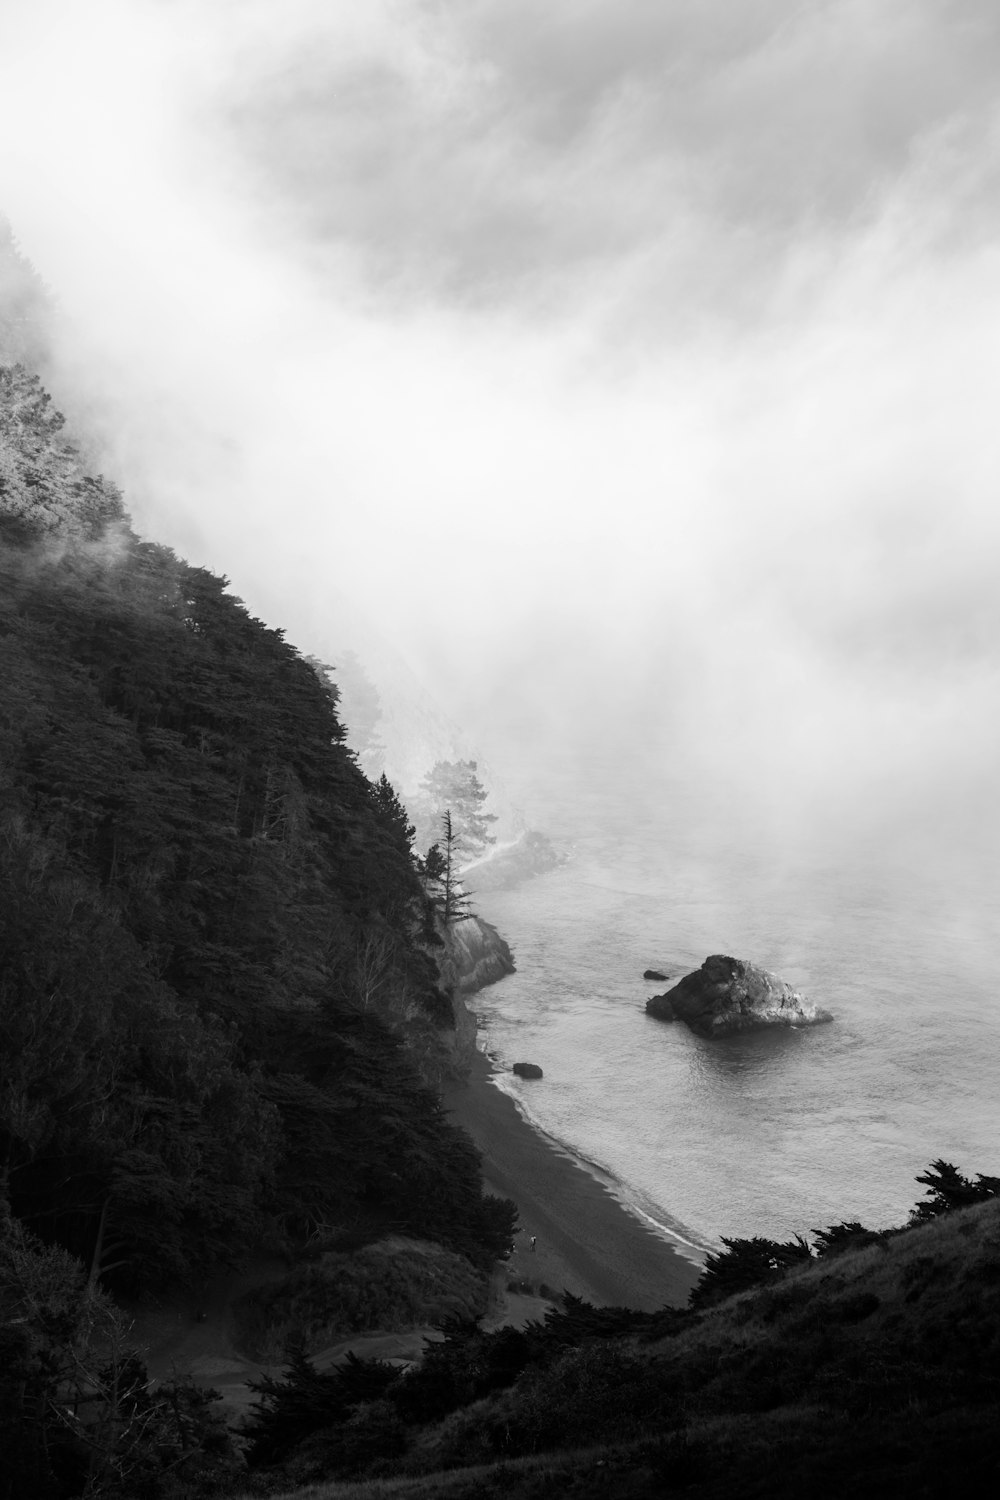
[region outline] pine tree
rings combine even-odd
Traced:
[[[468,898],[458,877],[458,856],[459,836],[454,827],[450,810],[446,810],[442,819],[444,866],[442,882],[442,917],[446,925],[468,915],[470,910]]]
[[[433,844],[421,864],[421,870],[432,907],[445,926],[470,914],[469,898],[458,876],[458,837],[450,810],[446,809],[442,816],[442,842]]]
[[[476,760],[438,761],[421,782],[421,800],[425,816],[432,827],[438,825],[447,810],[454,826],[455,850],[468,860],[482,854],[496,839],[489,829],[497,820],[497,815],[482,811],[489,794],[478,778]]]

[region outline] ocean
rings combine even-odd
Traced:
[[[913,1179],[936,1157],[953,1161],[966,1173],[1000,1173],[1000,943],[993,864],[950,858],[893,858],[869,844],[828,853],[801,846],[785,857],[734,832],[730,838],[671,811],[668,798],[654,815],[632,816],[632,793],[613,800],[576,794],[548,799],[546,828],[571,855],[565,864],[512,890],[485,893],[475,907],[502,932],[513,948],[519,972],[475,997],[482,1044],[503,1070],[497,1079],[529,1120],[613,1186],[624,1203],[696,1250],[717,1247],[720,1235],[787,1237],[849,1219],[879,1228],[901,1223],[924,1190]],[[833,1024],[711,1041],[645,1015],[644,1000],[669,986],[642,979],[646,967],[676,979],[719,951],[751,960],[789,980],[834,1014]],[[507,1071],[516,1060],[540,1064],[544,1079],[524,1082]]]

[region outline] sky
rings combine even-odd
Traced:
[[[363,615],[376,623],[507,781],[524,789],[610,763],[652,793],[671,777],[690,802],[778,844],[869,842],[988,865],[1000,834],[995,807],[1000,659],[1000,426],[993,408],[1000,370],[1000,9],[986,0],[366,0],[0,0],[0,206],[60,302],[55,394],[99,439],[104,470],[120,482],[139,530],[228,575],[249,606],[307,651],[334,651]]]

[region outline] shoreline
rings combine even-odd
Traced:
[[[521,1120],[555,1153],[581,1170],[609,1193],[628,1215],[662,1239],[667,1246],[693,1265],[700,1274],[706,1253],[712,1248],[685,1236],[640,1203],[632,1192],[617,1180],[610,1169],[576,1149],[565,1144],[532,1120],[514,1091],[506,1089],[501,1081],[507,1076],[506,1070],[494,1065],[487,1055],[490,1082],[494,1088],[512,1101]]]
[[[494,1082],[496,1069],[478,1047],[467,1080],[446,1083],[441,1100],[452,1121],[466,1131],[481,1153],[484,1190],[516,1202],[521,1226],[506,1268],[509,1291],[526,1301],[552,1301],[564,1291],[599,1306],[622,1306],[652,1312],[667,1306],[684,1306],[701,1270],[669,1237],[669,1231],[648,1216],[633,1212],[600,1180],[523,1116],[514,1099]],[[538,1317],[537,1308],[520,1310]]]

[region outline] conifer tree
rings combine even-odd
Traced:
[[[442,916],[446,925],[469,914],[469,901],[457,874],[459,836],[454,827],[450,810],[446,810],[442,819],[444,866],[444,872],[442,882]]]
[[[433,844],[422,863],[422,871],[431,901],[442,922],[447,925],[470,914],[470,902],[458,874],[458,836],[450,810],[446,809],[442,816],[442,842]]]
[[[438,824],[447,810],[453,823],[456,853],[469,860],[477,857],[496,841],[490,826],[497,822],[497,815],[482,811],[489,794],[478,778],[476,760],[459,760],[455,762],[438,761],[422,781],[420,802],[431,827]]]

